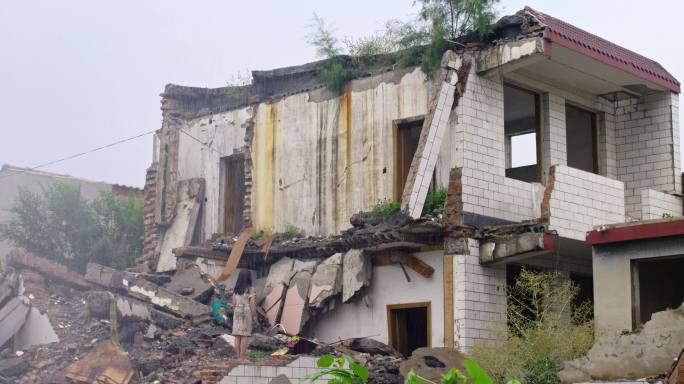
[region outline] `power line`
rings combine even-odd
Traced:
[[[186,135],[195,141],[211,150],[215,152],[220,156],[224,155],[212,146],[202,141],[196,137],[192,135],[186,131],[184,129],[180,128],[180,132]]]
[[[6,175],[0,176],[0,179],[2,179],[30,171],[35,170],[42,168],[65,161],[80,157],[85,155],[121,144],[156,132],[156,129],[155,129],[137,135],[104,145],[104,146],[99,147],[75,154],[59,159],[40,164],[36,166],[12,173]]]

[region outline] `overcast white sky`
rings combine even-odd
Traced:
[[[314,50],[306,44],[307,25],[314,11],[336,25],[340,36],[361,36],[380,30],[387,19],[410,19],[417,13],[412,0],[356,1],[333,2],[321,1],[206,1],[152,0],[71,1],[0,0],[0,162],[22,166],[32,166],[76,153],[160,127],[159,94],[167,83],[209,87],[223,86],[240,71],[273,68],[304,63],[315,59]],[[684,53],[681,40],[684,1],[577,0],[573,1],[503,0],[498,7],[500,15],[512,13],[527,5],[571,23],[659,62],[678,79],[684,79]],[[104,181],[143,186],[145,170],[151,161],[151,135],[140,139],[44,169]]]

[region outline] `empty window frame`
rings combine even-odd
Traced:
[[[539,94],[508,84],[504,84],[504,126],[506,157],[506,177],[528,182],[538,182],[541,178],[541,169],[539,162],[541,157],[539,99]]]
[[[572,105],[566,104],[566,121],[567,165],[571,167],[592,173],[599,173],[598,167],[596,118],[596,114],[592,112]]]
[[[418,348],[431,346],[431,306],[430,302],[421,302],[417,303],[397,304],[387,306],[388,327],[389,344],[405,356],[410,356],[413,351]]]
[[[394,122],[394,187],[393,189],[394,201],[400,202],[402,197],[403,190],[407,179],[412,161],[417,149],[424,119],[424,116],[398,120]]]

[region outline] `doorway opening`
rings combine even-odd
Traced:
[[[224,233],[238,234],[242,229],[244,224],[243,212],[244,214],[244,207],[245,185],[244,178],[244,156],[241,152],[222,159],[223,209],[223,213]]]
[[[676,257],[639,260],[632,260],[632,269],[633,329],[650,320],[654,312],[677,308],[684,302],[684,281],[681,277],[684,266],[684,256],[674,256]]]
[[[389,305],[387,307],[389,338],[390,345],[405,356],[410,356],[413,351],[418,348],[431,346],[431,307],[430,302],[421,302],[419,303],[413,303]]]
[[[423,116],[409,118],[394,121],[394,187],[393,189],[394,201],[401,202],[404,187],[408,176],[412,161],[417,149],[424,120]]]

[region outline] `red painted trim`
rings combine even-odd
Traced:
[[[607,227],[604,231],[594,230],[588,233],[586,237],[586,243],[593,245],[613,243],[637,240],[684,235],[684,220],[679,220],[675,221],[667,221],[661,222],[640,224],[622,227]]]
[[[544,52],[544,56],[545,56],[550,59],[552,56],[552,43],[550,39],[548,38],[544,38],[543,43],[544,44],[543,48]]]
[[[615,59],[596,50],[593,50],[552,30],[547,28],[546,39],[572,50],[585,55],[603,63],[625,71],[645,80],[649,81],[662,86],[676,93],[680,93],[680,85],[666,79],[662,77],[635,66],[634,63],[629,63]]]

